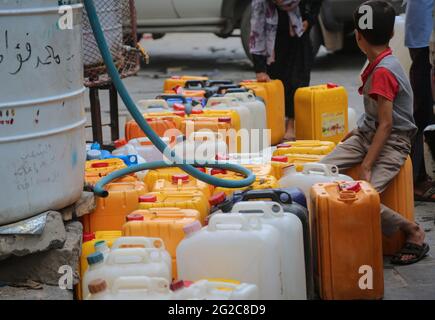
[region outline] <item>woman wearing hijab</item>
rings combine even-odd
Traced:
[[[308,86],[310,82],[310,76],[313,60],[313,54],[309,34],[310,28],[316,23],[322,0],[252,0],[252,10],[250,44],[250,52],[253,58],[257,81],[266,82],[276,78],[283,82],[285,89],[285,108],[288,121],[284,140],[294,140],[294,95],[297,88]]]

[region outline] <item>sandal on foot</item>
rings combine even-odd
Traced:
[[[422,245],[418,245],[413,243],[407,242],[404,246],[399,253],[398,253],[391,259],[391,263],[397,265],[408,265],[413,264],[421,260],[426,256],[430,249],[428,244],[424,243]],[[407,260],[402,260],[403,255],[404,256],[407,255],[414,256],[414,258]]]
[[[435,202],[435,187],[433,186],[428,187],[425,192],[420,195],[421,194],[414,194],[415,201],[430,202]]]

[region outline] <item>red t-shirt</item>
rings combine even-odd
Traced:
[[[361,76],[363,82],[363,86],[359,88],[359,93],[362,94],[363,92],[363,88],[370,74],[372,74],[372,80],[371,87],[369,91],[369,94],[372,99],[377,100],[378,96],[381,96],[390,101],[394,101],[395,97],[396,97],[399,90],[399,84],[397,80],[393,74],[387,69],[382,67],[375,69],[380,62],[386,57],[392,54],[392,50],[389,48],[383,52],[371,63],[366,68]]]

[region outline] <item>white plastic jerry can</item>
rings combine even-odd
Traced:
[[[313,185],[317,183],[324,183],[338,181],[354,181],[351,177],[337,173],[339,172],[338,167],[319,163],[305,163],[302,172],[298,172],[295,166],[291,166],[285,169],[284,168],[283,177],[279,181],[280,186],[283,188],[297,187],[303,191],[307,200],[310,199],[310,190]],[[307,201],[309,211],[311,211],[311,201]]]
[[[235,281],[211,280],[201,280],[194,283],[188,287],[177,291],[175,291],[175,299],[180,300],[258,300],[259,298],[257,285],[242,283]]]
[[[187,137],[186,141],[181,142],[177,144],[174,148],[175,153],[179,157],[186,160],[194,160],[200,163],[205,163],[211,160],[215,160],[217,155],[226,155],[228,152],[228,148],[227,144],[224,139],[223,135],[217,132],[207,131],[197,131],[199,132],[194,132]]]
[[[144,114],[155,112],[171,112],[172,110],[169,106],[166,100],[160,99],[149,99],[145,100],[142,100],[138,101],[136,105],[141,113]]]
[[[261,100],[256,97],[253,93],[249,92],[236,92],[234,93],[229,93],[225,94],[225,97],[235,98],[238,101],[248,107],[251,114],[255,116],[252,117],[252,128],[259,129],[267,129],[267,117],[265,103]]]
[[[305,261],[305,255],[303,237],[303,228],[300,219],[294,214],[284,212],[283,208],[280,204],[275,202],[255,201],[237,202],[233,208],[233,214],[241,214],[259,217],[264,225],[270,225],[274,227],[279,231],[281,239],[281,245],[282,253],[281,268],[283,273],[284,293],[285,299],[292,300],[307,300],[306,282]]]
[[[115,240],[111,248],[112,250],[128,248],[138,248],[153,249],[161,251],[161,255],[164,261],[170,266],[172,265],[172,259],[169,253],[166,249],[164,242],[161,238],[143,237],[137,236],[139,237],[121,237]]]
[[[177,249],[178,278],[193,281],[210,278],[225,279],[236,279],[242,282],[257,285],[259,292],[259,299],[285,299],[284,286],[281,266],[282,252],[279,231],[274,227],[262,223],[258,217],[250,217],[239,214],[230,215],[226,214],[214,214],[210,220],[208,226],[202,229],[198,222],[185,227],[186,237],[179,245]]]
[[[239,114],[240,120],[240,125],[241,129],[245,129],[249,130],[253,129],[253,115],[252,111],[250,111],[248,107],[241,103],[235,98],[229,97],[212,97],[209,98],[205,107],[206,109],[223,110],[235,110]]]
[[[163,278],[154,278],[143,276],[129,276],[127,277],[120,277],[115,279],[111,289],[108,288],[107,282],[103,279],[92,280],[88,287],[90,294],[85,300],[170,300],[174,299],[174,293],[170,291],[169,281]]]
[[[129,143],[136,151],[137,154],[141,157],[147,162],[160,161],[164,160],[164,156],[152,143],[149,139],[145,137],[140,137],[142,138],[138,138],[130,140]],[[161,139],[168,145],[170,144],[171,140],[169,137],[162,137]]]
[[[110,290],[115,279],[124,276],[138,276],[161,277],[170,281],[172,280],[171,267],[167,260],[159,249],[129,248],[112,250],[105,261],[101,252],[96,252],[101,256],[101,260],[96,264],[88,259],[89,268],[85,273],[82,284],[83,290],[83,297],[89,296],[89,285],[91,281],[101,278],[105,280]]]

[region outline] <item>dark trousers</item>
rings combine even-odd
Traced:
[[[424,141],[423,132],[426,127],[433,123],[433,100],[431,82],[431,67],[429,55],[430,51],[428,46],[423,48],[411,48],[409,49],[412,61],[412,64],[410,72],[410,79],[414,94],[414,116],[415,122],[418,128],[418,132],[414,140],[412,147],[411,155],[413,163],[414,172],[414,182],[420,182],[426,180],[426,171],[424,161]]]
[[[312,47],[309,35],[309,30],[301,37],[292,37],[287,33],[278,33],[276,38],[275,47],[275,62],[268,66],[267,74],[273,79],[278,79],[282,81],[285,89],[286,116],[289,118],[294,118],[294,94],[298,88],[308,86],[310,82],[310,75],[313,63]]]

